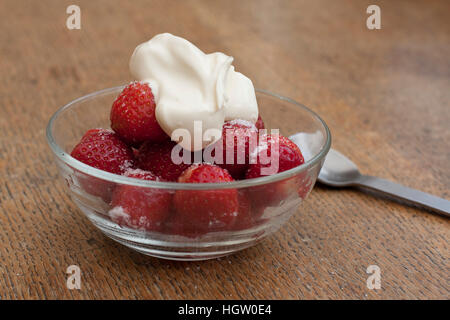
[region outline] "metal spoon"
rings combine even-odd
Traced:
[[[397,199],[404,200],[412,204],[419,205],[444,215],[450,218],[450,201],[440,198],[430,194],[413,189],[404,186],[390,181],[375,177],[361,174],[354,163],[336,150],[330,149],[319,175],[318,179],[321,183],[335,187],[356,186],[366,188]]]

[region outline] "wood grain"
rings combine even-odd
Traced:
[[[220,51],[233,55],[238,69],[253,79],[256,86],[294,98],[318,112],[329,125],[333,135],[333,146],[354,160],[363,171],[450,199],[450,60],[450,1],[274,1],[199,1],[76,1],[82,11],[82,30],[68,30],[65,24],[67,7],[72,1],[25,1],[3,0],[0,5],[0,197],[0,299],[241,299],[432,299],[449,299],[448,270],[450,228],[448,219],[354,190],[337,190],[316,186],[309,198],[285,227],[259,245],[226,258],[194,263],[165,261],[140,255],[106,238],[90,224],[69,198],[45,140],[44,129],[51,114],[68,101],[90,92],[129,82],[128,60],[135,46],[158,33],[169,32],[185,37],[207,52]],[[370,31],[365,27],[366,7],[376,2],[382,9],[382,30]],[[67,290],[65,269],[72,264],[80,266],[82,273],[82,290]],[[382,290],[368,290],[366,269],[371,263],[381,267]]]

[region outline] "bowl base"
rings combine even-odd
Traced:
[[[262,238],[249,242],[244,245],[227,250],[215,250],[204,252],[199,253],[174,251],[168,249],[164,251],[164,248],[153,248],[146,246],[130,244],[128,241],[123,241],[105,233],[106,236],[123,245],[133,250],[145,255],[149,256],[168,260],[181,261],[200,261],[214,259],[224,257],[238,252],[255,245],[263,240]]]
[[[118,226],[118,225],[102,215],[91,207],[86,206],[74,197],[76,203],[94,225],[108,237],[117,242],[127,247],[145,255],[171,260],[196,261],[218,258],[232,254],[252,246],[262,241],[265,237],[274,232],[283,224],[285,219],[281,220],[279,224],[270,226],[264,225],[244,231],[237,231],[230,237],[229,232],[220,232],[208,234],[199,238],[193,239],[175,235],[169,235],[156,232],[148,232],[144,233],[141,231]]]

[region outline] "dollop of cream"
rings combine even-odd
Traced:
[[[209,129],[221,130],[225,120],[242,119],[255,123],[258,117],[258,108],[254,88],[251,80],[242,74],[234,70],[233,58],[222,53],[218,52],[206,54],[186,39],[167,33],[163,33],[155,36],[150,40],[137,46],[130,60],[129,66],[131,73],[136,80],[148,82],[155,97],[156,109],[156,119],[163,130],[171,137],[173,132],[178,129],[185,129],[192,135],[190,140],[181,140],[180,145],[185,149],[196,151],[218,140],[221,136],[217,136],[212,139],[202,139],[201,143],[194,143],[194,121],[201,121],[203,133]]]

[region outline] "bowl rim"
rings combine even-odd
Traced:
[[[58,118],[62,113],[76,104],[97,98],[123,89],[126,85],[121,85],[96,91],[73,100],[58,109],[51,117],[46,128],[46,136],[48,144],[57,158],[72,168],[87,175],[111,182],[140,187],[145,187],[162,189],[187,190],[234,189],[244,188],[263,185],[286,179],[305,171],[316,164],[324,158],[330,149],[331,143],[331,133],[325,121],[316,113],[307,107],[290,98],[261,89],[255,89],[256,92],[262,94],[285,101],[303,109],[313,116],[323,127],[326,133],[326,140],[319,152],[310,159],[301,165],[277,174],[268,176],[223,183],[212,183],[202,184],[171,182],[151,181],[128,177],[121,175],[111,173],[92,167],[81,162],[74,158],[56,143],[52,133],[54,125]]]

